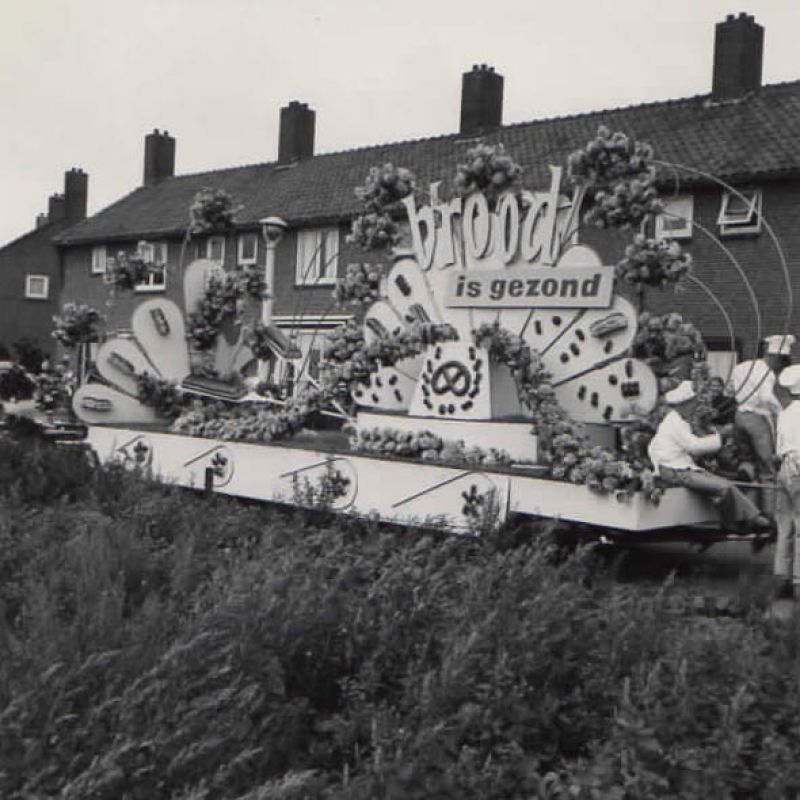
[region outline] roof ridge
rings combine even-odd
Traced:
[[[710,92],[665,99],[645,101],[587,111],[536,118],[508,123],[479,135],[492,135],[502,131],[540,124],[553,123],[619,112],[688,103],[711,98]],[[404,145],[412,145],[449,139],[474,138],[473,134],[467,135],[458,132],[447,133],[393,140],[375,144],[368,144],[316,153],[305,161],[348,154],[359,153]],[[218,174],[243,169],[276,167],[281,166],[276,159],[184,173],[170,177],[168,181]],[[756,91],[745,98],[757,97],[759,92],[794,84],[800,84],[800,79],[790,81],[786,81],[763,85]]]

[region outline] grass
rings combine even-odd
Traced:
[[[797,621],[782,625],[765,619],[760,595],[751,592],[733,609],[701,604],[691,583],[620,584],[586,548],[565,558],[541,526],[508,530],[480,539],[384,528],[347,517],[310,516],[157,486],[121,469],[89,470],[81,453],[0,440],[0,660],[0,798],[132,798],[286,800],[309,798],[786,798],[800,792],[800,701]]]

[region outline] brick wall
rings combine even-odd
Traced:
[[[711,237],[696,228],[691,240],[681,242],[685,249],[692,254],[695,275],[707,285],[719,299],[731,318],[736,335],[745,346],[745,355],[752,355],[756,342],[756,316],[750,296],[731,259],[736,259],[752,285],[762,319],[762,335],[783,332],[787,321],[788,297],[777,249],[765,228],[759,235],[720,237],[717,222],[721,200],[721,189],[704,189],[694,192],[694,220],[710,232]],[[795,305],[800,305],[800,185],[791,181],[752,184],[763,191],[762,214],[773,229],[787,260],[797,301]],[[645,300],[646,308],[658,312],[679,311],[697,325],[707,337],[728,337],[728,330],[723,315],[703,291],[690,285],[684,292],[648,290]],[[606,263],[613,264],[619,259],[632,233],[610,235],[585,229],[581,234],[583,242],[596,247]],[[795,308],[787,332],[800,334],[800,309]]]
[[[0,250],[0,342],[8,347],[22,338],[29,338],[35,341],[52,356],[55,351],[55,343],[51,336],[53,315],[57,313],[61,279],[58,253],[51,239],[62,230],[63,225],[51,224],[35,230],[13,241]],[[29,299],[25,297],[26,274],[46,275],[49,279],[48,299]]]

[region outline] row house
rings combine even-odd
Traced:
[[[63,276],[62,301],[79,300],[105,308],[110,288],[104,281],[106,259],[120,250],[132,251],[143,238],[154,244],[166,270],[107,308],[109,330],[127,325],[133,304],[157,292],[181,302],[181,267],[196,257],[211,258],[227,269],[237,264],[265,264],[265,247],[259,220],[279,215],[289,226],[276,251],[273,321],[288,331],[305,353],[320,346],[326,330],[346,319],[347,311],[332,303],[332,286],[350,263],[387,263],[389,257],[359,251],[345,239],[352,219],[361,209],[352,189],[362,183],[370,168],[389,162],[412,170],[421,188],[441,179],[443,196],[465,153],[477,143],[501,143],[524,168],[524,188],[543,191],[551,184],[549,165],[564,165],[570,153],[594,137],[600,124],[651,144],[656,152],[668,214],[656,221],[655,235],[677,240],[691,252],[702,290],[696,285],[680,294],[654,292],[644,299],[653,310],[679,310],[702,328],[720,366],[739,355],[752,355],[759,336],[799,328],[800,318],[790,299],[800,283],[800,81],[762,85],[763,29],[749,14],[731,15],[716,26],[711,90],[697,96],[520,123],[503,125],[503,77],[487,65],[476,65],[463,75],[459,131],[448,135],[315,155],[315,111],[296,100],[281,110],[279,148],[276,161],[175,176],[175,139],[157,130],[146,136],[143,185],[111,206],[69,229],[60,238]],[[196,193],[204,187],[226,190],[239,205],[232,231],[223,236],[186,238],[188,210]],[[597,248],[608,265],[618,261],[632,232],[609,233],[581,229],[580,240]]]

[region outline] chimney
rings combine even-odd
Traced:
[[[47,214],[41,213],[36,216],[35,225],[36,229],[43,227],[48,224],[49,220]]]
[[[66,221],[72,223],[85,219],[87,210],[88,176],[82,169],[74,167],[64,174],[64,194],[65,216]]]
[[[461,106],[460,133],[467,135],[482,133],[501,126],[502,122],[503,88],[504,80],[502,76],[494,71],[494,68],[485,64],[475,64],[470,72],[463,73]]]
[[[737,17],[730,13],[724,21],[715,25],[715,38],[712,91],[711,100],[722,101],[739,99],[749,92],[761,87],[764,31],[763,27],[755,22],[753,16],[743,12]]]
[[[143,185],[147,187],[153,186],[174,175],[175,159],[175,139],[169,135],[167,131],[161,132],[157,129],[145,136],[144,170]]]
[[[48,204],[48,220],[50,223],[62,221],[65,216],[65,199],[63,194],[54,194],[49,197]]]
[[[280,130],[279,139],[278,162],[282,164],[289,163],[312,157],[314,153],[315,121],[315,111],[309,108],[307,104],[292,100],[289,105],[280,109]]]

